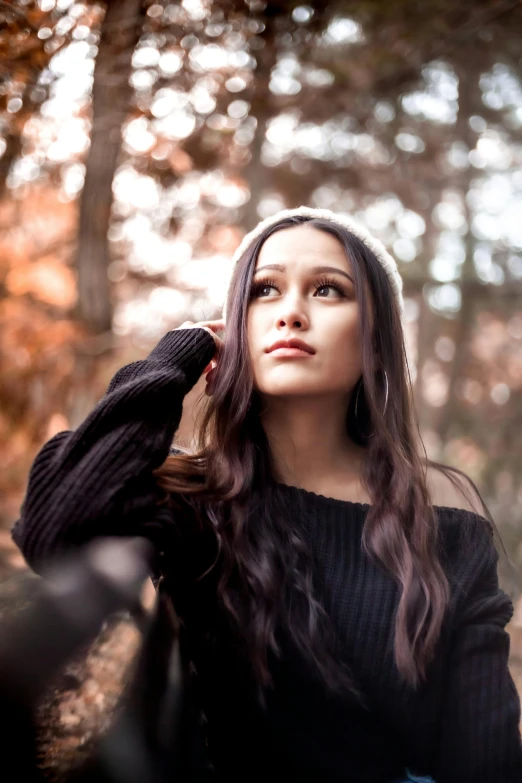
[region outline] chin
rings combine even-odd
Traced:
[[[294,382],[274,384],[270,384],[259,388],[260,393],[268,396],[287,397],[295,397],[321,393],[322,389],[316,389],[307,385],[301,381],[302,382]]]

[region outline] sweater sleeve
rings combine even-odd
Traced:
[[[159,342],[146,359],[122,367],[111,380],[106,394],[76,430],[60,432],[43,445],[32,464],[20,517],[12,529],[12,536],[30,566],[38,572],[46,560],[97,535],[140,534],[132,522],[138,518],[144,521],[153,513],[158,495],[152,472],[166,459],[181,418],[184,397],[196,383],[215,352],[215,344],[211,335],[200,327],[169,331]]]
[[[473,534],[463,553],[466,573],[473,575],[469,590],[466,589],[457,610],[448,665],[447,689],[443,711],[439,766],[435,774],[436,783],[461,783],[468,780],[474,783],[520,783],[522,779],[522,741],[519,726],[521,715],[520,699],[508,667],[510,639],[505,627],[513,615],[513,605],[509,597],[499,586],[497,570],[498,555],[491,532],[481,517],[474,516]]]

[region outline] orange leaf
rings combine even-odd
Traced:
[[[22,265],[11,269],[6,276],[5,283],[7,290],[14,295],[30,294],[48,304],[68,309],[74,305],[77,297],[75,277],[71,269],[51,256],[32,263]]]

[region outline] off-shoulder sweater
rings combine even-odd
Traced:
[[[271,662],[274,685],[263,708],[256,698],[249,669],[236,643],[232,626],[223,620],[211,648],[205,650],[205,635],[194,634],[207,726],[209,752],[221,781],[282,779],[320,783],[387,783],[400,778],[405,768],[433,777],[437,783],[522,783],[522,742],[520,734],[520,700],[508,667],[510,639],[505,627],[513,615],[512,601],[499,586],[497,571],[498,556],[487,519],[471,511],[436,505],[440,533],[441,559],[451,585],[451,601],[437,653],[424,683],[415,690],[406,684],[396,668],[393,651],[395,615],[400,595],[395,581],[364,554],[360,542],[369,505],[327,497],[291,485],[275,484],[285,513],[292,515],[308,541],[323,590],[322,601],[343,643],[343,654],[368,705],[329,693],[291,644],[283,645],[283,655]],[[48,559],[101,535],[146,535],[162,553],[163,566],[173,574],[173,598],[189,629],[207,610],[208,593],[196,586],[192,564],[199,560],[198,537],[180,538],[171,507],[158,504],[159,492],[152,473],[168,456],[181,416],[184,397],[196,383],[214,353],[214,340],[203,328],[171,330],[146,357],[118,370],[103,397],[77,430],[59,432],[43,446],[33,462],[20,517],[13,529],[13,537],[32,569],[39,571]]]

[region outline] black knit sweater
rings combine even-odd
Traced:
[[[509,636],[504,628],[514,613],[511,600],[498,586],[496,548],[486,519],[466,510],[436,506],[441,532],[441,558],[453,591],[446,624],[427,682],[414,692],[399,676],[393,657],[394,617],[400,595],[394,581],[363,554],[360,543],[368,505],[329,498],[296,487],[276,484],[282,505],[306,534],[324,590],[322,599],[342,643],[347,662],[366,698],[367,710],[348,698],[332,698],[289,643],[282,658],[272,662],[275,687],[269,693],[265,711],[255,698],[250,671],[224,618],[217,634],[218,644],[206,650],[203,635],[194,634],[197,663],[201,674],[211,756],[222,780],[268,780],[277,775],[290,780],[323,783],[389,783],[406,769],[432,776],[437,783],[522,783],[522,743],[519,729],[520,701],[508,668]],[[157,505],[159,493],[150,471],[165,461],[180,420],[184,396],[195,384],[214,353],[214,340],[204,329],[182,329],[167,333],[145,360],[135,362],[117,371],[104,397],[78,429],[59,433],[44,445],[34,461],[20,517],[12,534],[30,566],[39,571],[48,558],[100,535],[146,535],[156,544],[173,576],[174,599],[189,628],[208,612],[208,596],[193,583],[205,550],[196,537],[180,537],[171,509]]]

